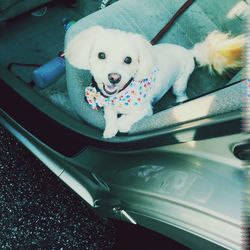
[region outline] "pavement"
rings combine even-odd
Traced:
[[[92,212],[82,200],[51,172],[36,158],[4,129],[0,128],[0,229],[0,243],[1,249],[105,249],[115,249],[116,228],[111,224],[104,223],[96,216]]]
[[[62,250],[66,249],[97,250],[111,250],[115,249],[122,250],[160,250],[177,249],[175,250],[188,249],[175,242],[151,231],[124,223],[97,217],[89,207],[79,197],[18,141],[11,135],[4,128],[0,127],[0,249],[58,249]]]

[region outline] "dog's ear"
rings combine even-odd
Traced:
[[[90,61],[89,63],[91,51],[95,42],[95,40],[99,32],[103,30],[104,29],[100,26],[94,26],[92,27],[87,29],[81,32],[77,35],[70,41],[69,42],[65,50],[65,56],[69,62],[71,64],[75,67],[81,69],[90,70]]]
[[[154,62],[152,50],[152,46],[143,36],[139,35],[134,35],[135,43],[138,49],[139,53],[139,67],[137,72],[134,78],[137,81],[141,80],[148,76],[152,71],[154,66]]]

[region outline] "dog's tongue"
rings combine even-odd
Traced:
[[[107,86],[108,90],[112,91],[115,90],[115,85],[109,85]]]

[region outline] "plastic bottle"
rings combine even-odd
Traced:
[[[33,71],[33,80],[38,87],[43,88],[47,87],[49,85],[59,78],[65,71],[65,59],[62,57],[56,57],[50,61]]]

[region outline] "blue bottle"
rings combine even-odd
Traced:
[[[41,88],[45,88],[46,87],[58,79],[65,71],[65,59],[62,57],[57,57],[33,71],[33,80],[36,85]]]

